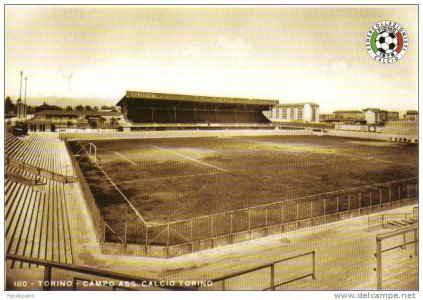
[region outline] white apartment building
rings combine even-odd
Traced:
[[[279,104],[275,106],[269,111],[264,113],[267,118],[272,121],[287,121],[287,122],[291,121],[312,122],[319,122],[319,105],[314,103],[308,102],[303,103],[297,103],[283,104]]]

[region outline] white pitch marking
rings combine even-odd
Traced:
[[[333,153],[333,154],[341,156],[352,157],[367,160],[372,160],[379,161],[387,163],[395,163],[395,162],[387,160],[375,158],[373,157],[368,157],[355,155],[351,154],[339,153]]]
[[[117,186],[104,170],[98,163],[97,166],[102,172],[114,187],[128,203],[135,213],[144,224],[148,224],[147,223],[145,220],[135,208],[134,206],[129,200]]]
[[[115,154],[126,160],[132,164],[136,166],[137,164],[132,161],[123,155],[115,151],[114,152]]]
[[[150,181],[162,180],[169,179],[173,179],[190,177],[194,177],[207,176],[221,174],[226,172],[220,171],[220,172],[202,173],[193,174],[176,176],[172,176],[155,178],[147,178],[134,180],[128,181],[122,181],[119,183],[124,184],[133,183],[137,182]]]
[[[153,147],[157,149],[158,149],[170,152],[176,155],[192,161],[202,164],[215,169],[219,170],[223,172],[229,172],[229,171],[218,167],[201,161],[197,159],[187,156],[186,156],[175,151],[173,151],[169,149],[160,147],[154,145],[150,145]]]

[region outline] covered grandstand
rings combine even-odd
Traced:
[[[121,107],[122,112],[127,120],[133,123],[146,124],[173,124],[177,123],[188,124],[192,123],[199,124],[249,124],[253,123],[258,124],[268,124],[269,120],[263,115],[263,111],[269,111],[274,105],[279,104],[277,100],[252,99],[242,98],[214,97],[156,93],[127,91],[125,95],[116,105]]]

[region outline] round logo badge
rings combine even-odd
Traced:
[[[408,49],[408,36],[404,28],[399,24],[393,21],[382,21],[374,24],[369,30],[366,37],[366,49],[370,56],[376,61],[380,63],[387,64],[395,63],[404,56]]]

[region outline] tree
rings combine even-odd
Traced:
[[[92,108],[94,111],[98,111],[100,109],[96,106],[95,106]]]
[[[66,106],[65,110],[69,111],[73,111],[73,107],[71,106]]]
[[[84,109],[85,108],[81,105],[79,105],[74,108],[78,111],[83,111]]]
[[[28,105],[27,108],[27,114],[34,114],[35,112],[35,106]]]
[[[91,111],[92,109],[92,107],[88,105],[87,104],[84,108],[85,111]]]
[[[92,129],[96,129],[98,124],[97,125],[97,121],[92,119],[89,119],[88,122],[90,126]]]
[[[115,128],[118,124],[117,119],[113,117],[110,119],[110,126],[111,128]]]
[[[8,97],[10,96],[6,97],[5,102],[5,113],[9,114],[13,114],[16,113],[16,106],[12,101],[10,97]]]

